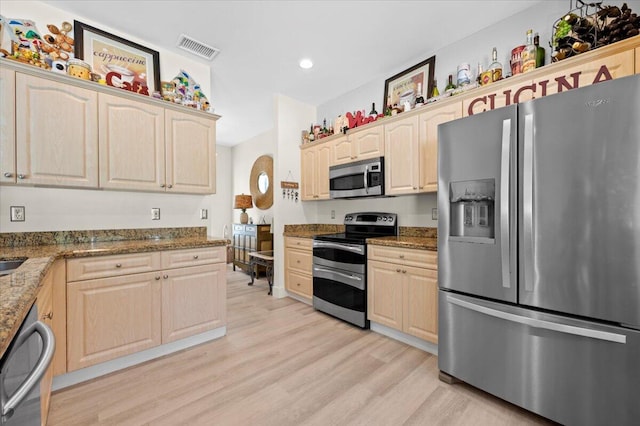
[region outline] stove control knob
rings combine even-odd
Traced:
[[[382,220],[386,222],[387,221],[387,217],[383,217]]]
[[[382,220],[382,217],[381,216],[377,216],[376,222],[377,220],[378,222]]]

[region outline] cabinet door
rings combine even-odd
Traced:
[[[438,303],[437,294],[438,290],[437,285],[437,271],[420,268],[402,266],[401,270],[404,277],[403,322],[403,331],[417,337],[437,344],[438,340],[438,320],[437,307]]]
[[[368,268],[367,286],[368,294],[368,319],[395,329],[402,331],[403,317],[403,286],[402,281],[403,277],[401,271],[400,266],[390,263],[374,261],[368,261]]]
[[[16,151],[18,183],[64,186],[87,187],[98,187],[98,161],[97,92],[37,77],[16,73],[16,92],[20,94],[16,99]]]
[[[316,155],[316,165],[317,167],[316,184],[318,199],[329,199],[330,195],[329,174],[329,170],[331,158],[331,146],[328,144],[323,144],[316,147],[317,152]]]
[[[287,269],[285,272],[285,289],[290,292],[298,295],[307,299],[311,299],[313,295],[313,286],[312,277],[309,275],[294,271],[294,270]]]
[[[100,156],[100,187],[104,188],[155,191],[165,192],[165,163],[164,108],[100,93],[99,100],[100,130],[99,134]]]
[[[16,117],[15,112],[15,71],[0,67],[0,183],[16,183],[16,148],[15,121]]]
[[[332,143],[332,154],[331,165],[336,165],[348,163],[354,161],[354,158],[352,152],[352,145],[347,136],[343,136]]]
[[[384,133],[383,126],[376,124],[370,124],[363,130],[355,130],[348,134],[348,138],[351,143],[353,159],[357,161],[366,159],[379,157],[383,156],[385,152]]]
[[[213,194],[216,190],[216,123],[214,119],[209,119],[171,110],[165,110],[166,159],[167,189],[174,192],[208,194]]]
[[[304,201],[317,199],[316,186],[316,169],[317,165],[316,160],[316,155],[317,151],[312,147],[303,149],[301,159],[301,199]]]
[[[68,371],[72,371],[154,347],[161,343],[161,296],[162,292],[160,272],[146,273],[69,283],[67,287],[67,351]]]
[[[437,159],[438,137],[438,125],[462,117],[462,102],[458,101],[429,111],[419,115],[419,151],[420,165],[419,192],[433,192],[437,191]]]
[[[54,262],[51,269],[52,279],[52,305],[53,311],[52,326],[56,341],[56,347],[52,363],[54,376],[66,373],[67,369],[66,364],[67,330],[66,315],[67,311],[66,306],[66,261],[63,259],[59,259]]]
[[[413,116],[385,125],[384,128],[386,145],[385,158],[385,194],[390,195],[408,194],[418,192],[419,168],[419,158],[418,153],[419,149],[418,132],[418,116]]]
[[[226,264],[213,264],[163,271],[162,288],[162,344],[167,343],[221,327],[226,324]]]

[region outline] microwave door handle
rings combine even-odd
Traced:
[[[55,339],[52,330],[44,323],[39,321],[32,324],[23,331],[17,338],[15,344],[15,348],[25,343],[28,338],[35,333],[39,334],[42,340],[42,351],[34,368],[16,390],[8,399],[2,410],[1,415],[4,417],[12,416],[15,409],[38,383],[46,371],[52,359],[55,348]]]
[[[365,193],[369,194],[368,193],[368,182],[369,170],[369,166],[367,165],[365,166],[364,177],[364,185]]]

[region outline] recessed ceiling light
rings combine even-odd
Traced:
[[[313,62],[309,59],[305,58],[300,61],[299,66],[304,69],[309,69],[313,67]]]

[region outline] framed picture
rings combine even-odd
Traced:
[[[92,67],[92,72],[99,75],[108,85],[147,95],[160,90],[159,52],[93,27],[78,21],[74,21],[75,57],[88,63]]]
[[[383,104],[385,107],[390,104],[392,106],[396,104],[403,105],[406,100],[410,102],[412,109],[414,106],[419,84],[420,84],[422,95],[425,100],[431,96],[433,92],[433,86],[435,63],[435,55],[391,77],[385,81],[384,95]]]

